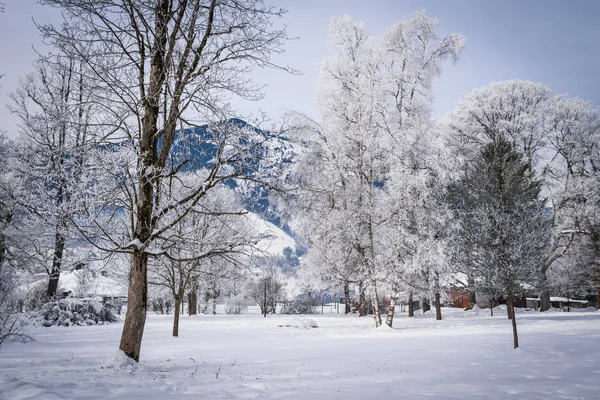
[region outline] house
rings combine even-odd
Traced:
[[[587,300],[579,300],[562,297],[550,297],[550,301],[553,308],[558,308],[563,310],[568,311],[572,308],[578,309],[587,308],[588,302]]]

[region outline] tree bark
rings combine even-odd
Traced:
[[[476,303],[476,301],[475,282],[473,278],[469,277],[468,280],[468,305],[467,309],[472,309]]]
[[[430,311],[430,304],[428,300],[424,299],[422,301],[423,305],[422,310],[423,315],[424,314],[428,311]]]
[[[413,296],[412,292],[410,292],[408,299],[408,317],[414,317],[413,297]]]
[[[595,296],[595,306],[596,310],[600,309],[600,252],[599,245],[600,238],[595,231],[592,236],[593,246],[593,258],[594,274]]]
[[[47,298],[55,298],[57,293],[58,286],[65,244],[65,239],[64,235],[60,231],[58,226],[57,231],[55,235],[55,244],[54,251],[52,268],[50,272],[47,290]]]
[[[367,304],[365,290],[362,280],[359,283],[359,317],[366,316],[367,314]]]
[[[176,295],[174,299],[174,311],[173,330],[172,334],[174,337],[178,337],[179,319],[181,303],[181,297],[180,295]]]
[[[130,272],[130,282],[128,292],[128,305],[119,348],[129,357],[138,362],[139,358],[146,317],[147,311],[147,265],[148,257],[147,253],[136,251],[132,258]]]
[[[349,283],[347,280],[344,284],[344,298],[345,310],[345,314],[347,314],[351,313],[351,307],[350,292]]]
[[[508,298],[508,304],[510,304],[510,307],[507,306],[507,310],[508,309],[510,308],[510,312],[512,324],[513,338],[514,349],[518,348],[519,347],[518,340],[518,336],[516,320],[516,313],[514,309],[513,301],[513,297],[511,291],[509,291]]]
[[[396,287],[393,287],[391,293],[390,302],[387,313],[386,320],[386,324],[390,327],[394,326],[393,325],[393,321],[396,303],[397,303],[397,295],[398,295]]]
[[[435,294],[435,302],[436,316],[436,320],[442,320],[441,306],[440,299],[440,294],[441,293],[437,292]]]
[[[12,218],[12,212],[7,212],[3,215],[0,214],[0,218],[3,218],[0,222],[0,266],[4,260],[7,253],[6,241],[6,237],[3,230],[6,227],[10,225]]]
[[[551,308],[550,295],[549,291],[547,290],[543,290],[540,294],[540,311],[542,312],[547,311]]]
[[[198,283],[196,278],[194,278],[190,286],[190,290],[188,294],[188,314],[189,316],[193,315],[197,315],[198,312],[197,307],[198,303],[197,299]]]
[[[138,186],[138,197],[135,208],[135,229],[133,239],[137,239],[143,245],[150,239],[153,225],[152,220],[152,214],[155,198],[154,182],[159,159],[157,154],[158,142],[157,129],[163,83],[166,77],[165,56],[169,15],[169,0],[158,0],[153,11],[155,16],[154,37],[154,47],[151,59],[149,80],[147,93],[143,100],[144,112],[139,146],[138,167],[139,171]],[[120,345],[120,349],[129,357],[138,362],[147,311],[147,274],[148,254],[138,248],[134,250],[132,258],[128,296],[128,308],[125,319]],[[167,154],[170,144],[164,143],[160,154]]]
[[[381,327],[382,323],[380,312],[379,301],[376,282],[373,278],[370,282],[371,288],[371,306],[373,309],[373,315],[376,328]]]

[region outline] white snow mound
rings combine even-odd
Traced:
[[[317,322],[311,318],[299,317],[288,320],[281,321],[278,325],[278,327],[290,327],[307,329],[312,328],[317,328],[318,326]]]
[[[101,369],[105,369],[126,370],[134,371],[138,368],[138,363],[134,360],[126,355],[123,351],[118,350],[112,357],[108,359],[101,365]]]

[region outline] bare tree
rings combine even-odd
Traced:
[[[93,0],[43,0],[42,3],[61,8],[66,16],[62,29],[50,25],[41,27],[44,35],[82,59],[91,71],[91,77],[103,85],[115,119],[125,137],[133,143],[136,156],[136,168],[128,188],[133,204],[129,231],[132,239],[122,248],[132,252],[127,312],[119,348],[129,357],[139,360],[147,307],[147,282],[148,250],[156,239],[184,217],[211,188],[226,180],[248,176],[242,165],[248,158],[248,153],[229,149],[224,140],[216,140],[215,160],[201,182],[174,202],[160,194],[160,182],[176,174],[181,167],[170,162],[178,124],[187,126],[194,125],[189,116],[193,110],[206,119],[222,119],[227,111],[225,93],[236,94],[248,99],[258,99],[262,93],[249,83],[246,74],[254,67],[277,67],[270,61],[272,53],[279,52],[286,38],[285,31],[273,27],[272,18],[283,16],[283,10],[267,6],[261,1],[235,0],[156,0],[151,2],[139,0],[112,0],[100,2]],[[169,218],[177,211],[177,218]]]
[[[197,290],[197,284],[209,282],[215,288],[223,279],[233,279],[242,275],[250,261],[255,250],[254,244],[257,240],[255,228],[245,216],[246,212],[241,204],[240,197],[233,189],[220,186],[207,195],[187,216],[156,240],[162,251],[168,250],[172,257],[159,257],[149,262],[149,284],[167,287],[174,299],[174,313],[173,336],[179,336],[179,317],[185,293]],[[179,184],[171,190],[179,191]],[[183,176],[182,181],[190,177]]]
[[[264,271],[264,276],[250,283],[249,293],[251,298],[260,306],[261,312],[265,318],[270,313],[275,313],[277,304],[284,300],[284,290],[283,283],[280,271],[273,265],[267,265]]]

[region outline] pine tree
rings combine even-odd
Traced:
[[[477,291],[493,298],[503,296],[507,298],[508,315],[512,319],[514,342],[514,348],[518,347],[518,339],[513,300],[520,291],[522,283],[532,283],[538,270],[546,248],[547,226],[542,214],[543,202],[539,199],[541,183],[528,168],[528,164],[505,137],[500,134],[482,149],[462,180],[455,185],[452,196],[461,231],[457,238],[459,261],[464,266],[474,280]]]

